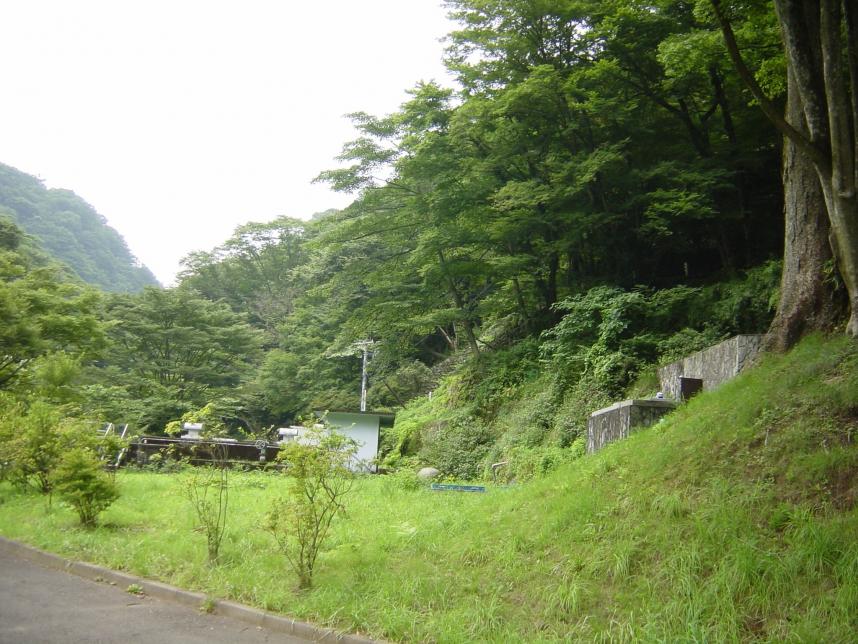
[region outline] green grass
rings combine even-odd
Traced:
[[[285,482],[276,475],[236,474],[231,501],[233,510],[220,566],[207,566],[204,535],[194,531],[191,512],[173,475],[124,471],[118,475],[122,496],[103,516],[101,528],[80,530],[73,512],[55,501],[50,509],[42,498],[0,487],[0,533],[67,556],[92,561],[221,597],[227,597],[325,625],[393,640],[430,642],[651,641],[854,641],[858,628],[858,348],[852,341],[808,338],[791,355],[768,357],[761,366],[712,393],[699,396],[656,426],[517,488],[491,487],[486,494],[439,493],[408,489],[397,476],[362,479],[351,497],[348,517],[340,522],[319,561],[313,590],[297,592],[296,580],[274,548],[273,539],[259,528],[268,504]]]

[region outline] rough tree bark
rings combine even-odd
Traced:
[[[807,129],[783,117],[764,93],[743,60],[730,25],[719,0],[710,0],[720,24],[727,48],[739,74],[752,92],[766,115],[784,136],[788,137],[799,153],[812,162],[818,176],[829,220],[831,246],[849,298],[850,316],[846,329],[848,335],[858,338],[858,193],[858,94],[858,3],[853,0],[778,0],[774,3],[784,42],[784,49]],[[845,24],[847,39],[845,49],[841,36]]]
[[[820,36],[823,64],[823,74],[830,145],[830,165],[816,164],[826,202],[831,226],[831,243],[850,299],[850,316],[846,332],[853,337],[858,337],[858,182],[856,158],[858,154],[858,108],[857,86],[848,87],[858,76],[855,50],[858,46],[855,21],[858,10],[854,0],[845,0],[842,7],[839,0],[822,0],[820,4]],[[853,24],[847,31],[850,37],[848,62],[844,60],[841,38],[842,8]],[[795,4],[797,0],[779,1],[785,4]],[[852,68],[848,76],[845,67]]]
[[[798,150],[788,137],[784,137],[783,185],[784,193],[785,227],[783,269],[781,280],[781,295],[776,313],[768,332],[764,346],[768,350],[784,351],[793,345],[805,332],[829,329],[839,310],[832,283],[825,281],[825,267],[833,259],[828,237],[830,229],[824,197],[815,168],[810,160]],[[788,83],[787,120],[806,134],[806,127],[803,122],[802,108],[791,73]]]

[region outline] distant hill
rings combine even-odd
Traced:
[[[147,285],[159,285],[152,272],[134,257],[122,236],[107,224],[105,218],[72,191],[63,189],[47,189],[39,179],[0,163],[0,213],[8,216],[25,231],[37,239],[48,253],[65,264],[84,281],[112,292],[137,292]]]

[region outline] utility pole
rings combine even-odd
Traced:
[[[360,411],[365,413],[366,409],[368,382],[368,365],[374,352],[372,350],[376,342],[370,339],[354,342],[345,349],[334,353],[333,352],[325,354],[331,357],[351,357],[360,352],[362,353],[362,366],[361,383],[360,406]]]
[[[363,349],[362,366],[361,394],[360,405],[360,411],[365,413],[366,409],[367,385],[367,375],[368,353],[368,348],[365,344],[362,348]]]
[[[364,340],[355,343],[353,346],[362,351],[362,368],[361,383],[360,412],[366,412],[366,404],[368,384],[368,364],[371,353],[370,350],[376,343],[372,340]]]

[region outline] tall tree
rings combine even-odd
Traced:
[[[134,421],[157,430],[192,407],[201,407],[217,397],[235,397],[238,386],[249,377],[260,356],[260,332],[249,326],[244,315],[234,313],[225,303],[208,301],[190,289],[180,288],[165,290],[148,288],[138,295],[115,295],[108,304],[111,348],[100,378],[98,373],[92,375],[94,379],[117,384],[134,399],[147,401],[146,407]]]
[[[9,388],[36,358],[60,351],[86,359],[95,359],[104,345],[104,328],[98,317],[99,296],[96,291],[67,280],[57,265],[36,266],[22,246],[23,234],[17,226],[7,219],[0,217],[0,342],[0,389]]]
[[[129,371],[162,385],[174,385],[184,392],[207,386],[230,387],[238,384],[244,372],[258,356],[259,337],[242,316],[234,313],[224,304],[209,301],[186,289],[165,290],[148,288],[138,296],[116,297],[109,307],[112,323],[110,335],[115,347],[114,360]]]
[[[224,300],[237,312],[248,312],[251,323],[274,335],[277,326],[294,310],[295,301],[302,287],[295,270],[309,260],[306,243],[310,235],[308,223],[283,216],[271,222],[263,223],[248,223],[238,227],[230,239],[209,252],[196,252],[183,259],[184,269],[180,276],[184,286],[190,287],[211,300]]]
[[[710,0],[724,35],[726,45],[737,69],[769,119],[813,165],[817,173],[829,220],[831,245],[849,297],[850,315],[845,332],[853,337],[858,337],[858,128],[858,5],[852,0],[775,0],[775,10],[782,31],[785,53],[796,99],[801,107],[800,120],[790,122],[771,102],[744,61],[732,28],[728,6],[720,0]]]
[[[423,295],[410,301],[424,310],[409,312],[416,323],[410,332],[425,328],[428,321],[433,328],[452,324],[461,333],[474,356],[480,355],[477,331],[479,302],[493,287],[484,252],[476,244],[480,232],[462,221],[461,215],[468,210],[467,192],[458,172],[460,156],[449,138],[450,105],[451,93],[433,84],[421,84],[412,92],[413,96],[398,112],[382,119],[359,113],[352,116],[363,137],[346,145],[340,159],[352,163],[348,168],[323,172],[318,178],[340,191],[359,192],[358,199],[342,214],[340,225],[323,238],[326,243],[342,247],[359,240],[369,239],[380,250],[372,258],[357,256],[352,266],[358,272],[368,276],[364,286],[384,290],[392,275],[399,275],[398,283],[417,285]],[[397,327],[401,333],[408,320],[399,309],[395,326],[377,330],[389,333]],[[360,315],[369,315],[369,306]],[[446,301],[440,304],[438,294]]]
[[[521,223],[552,220],[552,227],[510,228],[523,247],[547,231],[569,281],[593,278],[603,266],[602,279],[666,284],[686,276],[707,274],[715,264],[730,270],[766,259],[777,241],[761,232],[779,222],[778,208],[761,206],[777,200],[774,138],[739,96],[740,87],[712,31],[696,17],[689,3],[666,0],[644,4],[626,0],[561,2],[452,0],[447,4],[464,28],[451,33],[447,61],[466,89],[466,101],[458,111],[468,110],[476,96],[485,97],[487,108],[473,121],[479,148],[473,153],[502,161],[488,168],[502,183],[493,199],[497,217]],[[542,243],[533,258],[550,260],[555,254]],[[506,249],[523,260],[527,249]]]
[[[801,152],[789,137],[784,137],[783,183],[785,218],[784,258],[778,306],[767,336],[766,342],[770,348],[782,351],[788,349],[804,334],[812,330],[828,330],[839,312],[839,303],[829,274],[833,257],[829,240],[830,228],[825,201],[816,171],[810,158]],[[800,101],[793,75],[789,74],[787,117],[802,133],[807,134]]]

